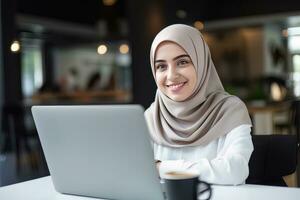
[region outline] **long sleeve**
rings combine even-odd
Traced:
[[[213,152],[215,147],[217,148],[214,157],[209,152],[206,157],[202,155],[201,158],[197,158],[192,160],[178,159],[163,160],[160,166],[160,173],[164,173],[168,171],[175,171],[188,170],[197,171],[200,175],[200,179],[214,184],[235,185],[244,183],[249,173],[249,169],[248,164],[251,154],[253,150],[253,146],[250,133],[251,129],[250,126],[243,125],[234,129],[224,137],[219,139],[216,146],[211,147],[211,146],[206,147],[205,151],[209,151]],[[184,154],[183,150],[180,154]],[[181,155],[181,159],[185,157]]]

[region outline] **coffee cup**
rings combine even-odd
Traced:
[[[209,184],[203,181],[199,180],[199,174],[195,172],[189,171],[171,171],[165,173],[161,175],[161,182],[163,186],[165,197],[165,199],[170,200],[194,200],[201,199],[206,200],[210,199],[212,192],[211,188]]]

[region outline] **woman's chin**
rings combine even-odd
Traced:
[[[186,99],[187,99],[186,95],[168,95],[168,97],[174,101],[180,102],[185,100]]]

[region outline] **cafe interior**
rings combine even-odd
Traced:
[[[263,0],[241,1],[229,0],[225,1],[209,0],[200,1],[192,0],[179,1],[163,0],[140,1],[126,0],[77,0],[69,1],[47,0],[1,0],[0,15],[0,187],[49,175],[47,165],[30,110],[32,105],[91,105],[114,104],[140,104],[146,109],[154,99],[156,88],[150,67],[149,56],[150,45],[155,35],[164,27],[171,24],[180,23],[193,26],[202,32],[210,48],[215,66],[226,91],[241,98],[246,104],[253,123],[252,134],[255,149],[249,164],[250,173],[246,183],[300,187],[300,170],[298,166],[300,137],[300,1],[291,0],[279,1]]]

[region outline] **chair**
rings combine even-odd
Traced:
[[[298,146],[300,143],[300,100],[298,99],[293,102],[293,110],[294,110],[292,118],[293,122],[293,125],[295,129],[295,132],[297,136]]]
[[[288,120],[287,121],[279,122],[275,123],[275,129],[280,130],[278,131],[282,133],[285,130],[290,133],[296,134],[298,143],[300,143],[300,104],[300,100],[298,99],[291,101],[289,108]]]
[[[298,146],[297,139],[296,135],[253,135],[252,139],[254,146],[254,150],[251,156],[249,163],[249,175],[245,183],[252,184],[268,185],[279,186],[287,186],[283,179],[283,176],[289,175],[295,172],[297,166]]]
[[[30,165],[32,169],[37,169],[37,160],[35,157],[35,152],[30,143],[31,140],[38,140],[37,133],[27,130],[24,120],[25,120],[25,112],[23,107],[20,105],[13,104],[15,105],[4,105],[2,109],[3,131],[6,135],[4,136],[6,137],[4,151],[8,151],[13,150],[16,154],[16,164],[18,174],[21,168],[21,163],[22,151],[25,151],[29,157]]]

